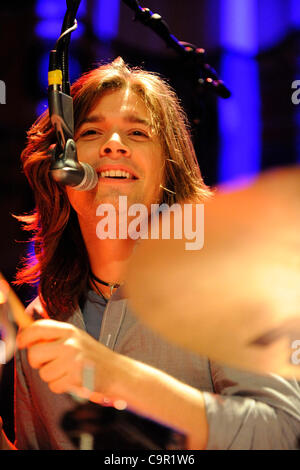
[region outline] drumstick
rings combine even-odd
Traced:
[[[9,307],[15,321],[20,328],[25,328],[33,323],[33,321],[31,317],[25,313],[25,309],[23,305],[17,296],[4,277],[0,271],[0,305],[7,302]]]

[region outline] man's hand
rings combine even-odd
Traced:
[[[72,325],[54,320],[38,320],[31,325],[20,332],[17,338],[17,344],[19,348],[28,348],[28,361],[33,368],[38,369],[41,379],[48,383],[50,389],[55,393],[73,393],[96,402],[101,403],[105,397],[109,394],[111,382],[110,364],[112,359],[115,354],[107,348],[95,340],[84,331],[79,329]],[[93,393],[84,386],[83,380],[84,368],[92,368],[94,373],[93,383]]]
[[[33,368],[37,368],[42,379],[47,382],[51,390],[55,393],[73,392],[80,396],[101,404],[108,404],[107,396],[112,403],[118,398],[127,403],[131,410],[181,430],[188,436],[191,449],[200,449],[205,448],[208,432],[208,426],[205,413],[204,400],[201,392],[152,367],[108,349],[85,332],[69,324],[52,320],[38,320],[18,334],[17,341],[19,348],[28,348],[28,360]],[[84,388],[82,382],[84,366],[94,367],[94,394]],[[180,408],[182,413],[177,413]]]

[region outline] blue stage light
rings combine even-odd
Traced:
[[[96,0],[94,5],[93,26],[95,34],[103,41],[109,41],[116,37],[118,32],[119,24],[119,20],[120,0]]]
[[[43,112],[47,110],[48,106],[48,102],[47,98],[42,99],[44,100],[39,101],[36,107],[36,116],[40,116]]]
[[[218,179],[220,183],[228,182],[237,179],[251,177],[259,171],[260,167],[261,146],[260,97],[258,65],[255,58],[258,48],[257,25],[257,9],[253,0],[223,0],[221,4],[220,17],[221,24],[220,29],[221,43],[224,51],[221,63],[221,76],[232,92],[232,97],[227,100],[219,100],[219,124],[220,142],[219,165],[219,175]]]
[[[44,19],[46,20],[41,20],[36,24],[35,29],[35,33],[39,38],[47,40],[51,40],[56,41],[60,35],[62,24],[62,19]],[[85,26],[80,22],[79,22],[76,30],[72,32],[72,40],[75,40],[82,36],[84,32]]]
[[[59,36],[62,25],[62,21],[66,12],[66,5],[64,1],[50,0],[37,0],[35,10],[37,16],[39,20],[36,25],[35,30],[36,35],[41,38],[47,40],[56,40]],[[84,33],[84,25],[78,20],[78,27],[72,34],[72,39],[77,39]],[[79,19],[86,14],[86,0],[83,0],[80,4],[76,17]]]
[[[63,18],[66,12],[66,2],[62,1],[54,0],[37,0],[35,10],[36,14],[39,18],[50,19],[54,19]],[[85,15],[86,11],[86,0],[82,0],[78,9],[76,17],[80,18],[81,16]]]
[[[223,57],[221,66],[222,72],[222,77],[232,91],[232,97],[227,100],[219,100],[219,129],[221,137],[221,142],[219,158],[219,181],[223,183],[238,178],[244,178],[256,174],[260,168],[261,146],[260,98],[258,64],[252,58],[240,56],[234,53],[226,52]]]
[[[257,21],[257,6],[255,1],[251,0],[221,0],[220,7],[220,38],[222,46],[228,49],[251,54],[256,54],[258,50]]]
[[[300,28],[300,1],[298,0],[290,0],[290,22],[292,27],[299,30]]]

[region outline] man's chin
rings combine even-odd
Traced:
[[[144,204],[144,200],[140,195],[134,194],[127,194],[123,191],[119,191],[112,189],[109,193],[103,194],[97,194],[96,201],[97,205],[107,204],[111,205],[115,208],[116,212],[124,211],[125,206],[128,210],[132,206],[136,204]]]

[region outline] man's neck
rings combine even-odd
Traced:
[[[129,238],[124,240],[114,239],[108,239],[102,240],[97,237],[94,224],[87,224],[86,221],[79,220],[82,234],[89,258],[92,273],[98,278],[107,283],[112,284],[121,284],[124,280],[125,271],[135,243],[135,241]],[[111,288],[95,281],[96,286],[95,290],[100,292],[107,298],[109,298],[111,294]]]

